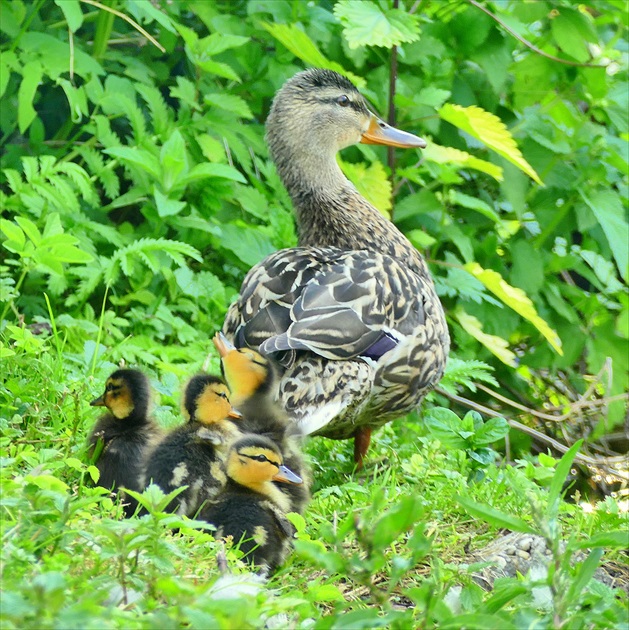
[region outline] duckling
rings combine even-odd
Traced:
[[[239,427],[243,432],[257,434],[269,439],[277,445],[288,468],[302,478],[303,483],[298,485],[279,483],[278,488],[290,498],[290,510],[302,514],[310,497],[309,490],[311,481],[310,473],[300,449],[302,438],[298,427],[292,423],[281,406],[274,399],[277,389],[277,369],[273,362],[247,347],[238,349],[230,343],[222,333],[217,332],[213,340],[214,344],[221,357],[221,366],[224,377],[230,389],[232,401],[244,417],[239,421]]]
[[[193,377],[185,388],[182,407],[187,423],[176,428],[164,438],[147,458],[144,476],[145,484],[156,483],[166,494],[183,486],[189,486],[171,502],[167,509],[191,517],[195,515],[203,503],[217,494],[227,480],[222,467],[230,443],[240,435],[240,431],[228,418],[239,418],[240,414],[230,405],[228,388],[218,377],[202,374]]]
[[[153,420],[149,418],[150,388],[147,377],[140,371],[133,369],[119,369],[112,373],[106,381],[104,393],[89,404],[93,406],[105,406],[109,412],[99,418],[88,437],[89,453],[90,458],[96,458],[95,464],[100,473],[98,485],[107,488],[130,489],[136,491],[141,491],[141,463],[145,453],[162,437],[163,432]],[[131,516],[137,508],[137,501],[121,491],[121,495],[124,499],[125,516]]]
[[[243,282],[238,300],[231,305],[222,330],[237,347],[249,346],[281,363],[278,398],[290,418],[307,434],[339,439],[354,438],[354,459],[360,467],[368,447],[372,430],[415,409],[443,375],[450,342],[444,313],[424,257],[395,226],[370,204],[344,176],[336,161],[336,152],[358,142],[412,148],[426,147],[423,139],[394,128],[379,120],[369,109],[365,100],[348,79],[333,71],[315,68],[296,74],[276,93],[266,125],[269,149],[279,175],[292,200],[298,225],[299,246],[274,252],[250,270]]]
[[[290,542],[295,530],[285,516],[290,507],[288,499],[275,485],[275,481],[299,485],[303,481],[284,465],[279,448],[271,440],[259,435],[247,434],[236,441],[230,448],[226,462],[227,482],[222,492],[202,509],[199,518],[217,527],[217,537],[232,536],[234,543],[240,543],[239,548],[244,552],[246,560],[272,571],[284,560],[290,549]]]

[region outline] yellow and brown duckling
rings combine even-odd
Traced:
[[[146,453],[162,436],[162,431],[149,416],[150,396],[150,386],[147,378],[142,372],[132,369],[118,369],[107,378],[104,394],[90,402],[91,406],[104,406],[109,411],[97,421],[88,438],[89,453],[100,473],[98,485],[108,488],[126,488],[137,491],[142,491],[142,461]],[[122,492],[125,504],[125,513],[128,517],[136,511],[137,502]]]
[[[231,536],[244,554],[245,560],[272,570],[282,563],[289,551],[295,530],[285,516],[290,509],[289,499],[276,487],[276,482],[287,484],[302,484],[301,478],[284,465],[279,448],[269,439],[259,435],[247,434],[238,439],[230,448],[226,463],[227,483],[216,499],[208,503],[201,511],[200,518],[217,527],[217,537]]]
[[[266,125],[269,149],[279,175],[292,200],[298,225],[299,246],[274,252],[250,270],[241,287],[239,299],[231,305],[222,330],[238,347],[249,346],[281,363],[278,398],[290,418],[308,435],[321,435],[335,439],[355,438],[355,461],[361,465],[372,430],[413,410],[442,377],[449,349],[449,337],[445,316],[426,262],[405,236],[355,189],[342,172],[335,158],[338,151],[358,142],[411,148],[427,146],[421,138],[393,128],[376,117],[354,85],[346,78],[333,71],[315,68],[301,72],[288,80],[275,97]]]
[[[277,369],[273,362],[247,347],[238,349],[230,343],[222,333],[218,332],[214,338],[214,344],[221,357],[221,367],[226,381],[230,389],[232,402],[243,415],[238,425],[242,432],[260,435],[271,440],[279,449],[288,468],[302,478],[303,483],[298,485],[279,483],[278,488],[290,498],[290,511],[303,513],[309,499],[310,473],[300,449],[303,438],[296,424],[290,421],[284,410],[275,400],[277,389]]]
[[[201,374],[193,377],[185,388],[182,404],[183,412],[188,422],[169,433],[147,457],[144,478],[145,484],[156,483],[166,494],[183,486],[188,487],[172,501],[167,509],[193,518],[205,501],[213,497],[220,491],[226,480],[223,468],[224,460],[229,446],[241,433],[230,418],[239,418],[240,414],[231,406],[228,388],[222,380],[212,375]]]

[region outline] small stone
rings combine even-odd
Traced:
[[[505,547],[504,554],[507,555],[511,556],[515,555],[515,551],[516,551],[515,547],[513,545],[509,545]]]
[[[516,555],[521,558],[527,560],[531,559],[530,558],[530,554],[526,551],[521,549],[519,549],[516,551]]]
[[[532,539],[529,537],[523,537],[519,542],[518,546],[520,550],[526,551],[530,551],[532,544]]]

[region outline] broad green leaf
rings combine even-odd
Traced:
[[[18,90],[18,122],[20,133],[24,133],[36,117],[36,112],[32,104],[38,86],[42,80],[43,72],[42,68],[39,62],[33,61],[25,65],[22,72],[23,77]]]
[[[83,13],[82,13],[79,0],[55,0],[55,4],[61,9],[71,31],[74,33],[79,29],[83,22]]]
[[[456,500],[470,515],[483,520],[496,527],[503,528],[518,532],[533,534],[538,533],[522,519],[500,511],[488,505],[477,503],[463,496],[457,496]]]
[[[596,534],[589,538],[578,542],[571,545],[572,547],[581,549],[602,547],[626,549],[628,545],[628,540],[629,536],[627,531],[612,531],[610,532],[603,532]]]
[[[185,186],[195,181],[213,177],[216,178],[226,179],[242,183],[247,183],[244,177],[237,169],[225,164],[205,163],[201,163],[192,168],[188,174],[180,179],[178,183],[181,186]]]
[[[247,225],[243,223],[236,224],[225,224],[220,226],[221,233],[220,240],[221,246],[231,251],[244,263],[249,266],[253,266],[275,250],[270,238],[258,228]]]
[[[3,51],[2,55],[0,55],[0,97],[2,97],[5,91],[12,71],[17,71],[20,67],[17,57],[13,51]]]
[[[399,9],[390,9],[384,10],[376,2],[364,2],[360,0],[341,0],[334,5],[334,13],[343,26],[343,33],[351,50],[363,46],[380,46],[388,48],[402,44],[417,41],[420,34],[418,17]]]
[[[629,226],[627,222],[619,195],[610,190],[601,190],[596,192],[590,197],[580,190],[581,195],[601,226],[607,239],[618,267],[621,276],[627,283],[629,271]]]
[[[162,180],[163,187],[166,193],[179,183],[180,175],[185,176],[188,171],[188,163],[185,146],[185,142],[179,130],[175,129],[168,139],[163,145],[160,152],[160,161],[163,175]]]
[[[186,205],[187,202],[168,198],[168,196],[160,192],[156,186],[154,190],[154,195],[157,211],[160,217],[172,216],[180,213]]]
[[[202,61],[198,61],[197,64],[200,68],[206,72],[231,80],[240,83],[241,79],[231,66],[225,63],[219,62],[212,60],[206,60]]]
[[[560,494],[566,479],[570,471],[573,462],[577,454],[579,449],[583,443],[583,439],[576,442],[562,457],[558,463],[549,488],[547,515],[551,518],[556,517],[559,507]]]
[[[432,435],[436,438],[445,446],[450,448],[463,449],[467,448],[467,441],[460,435],[461,423],[461,419],[452,411],[446,408],[438,407],[427,410],[423,416],[424,423]]]
[[[503,181],[503,169],[499,166],[471,155],[469,153],[450,147],[444,147],[430,142],[425,149],[422,150],[422,155],[426,160],[441,164],[453,164],[483,172],[489,175],[498,181]]]
[[[14,218],[18,224],[26,234],[31,241],[37,246],[41,243],[42,237],[36,225],[28,218],[21,216]]]
[[[423,510],[421,497],[417,496],[409,496],[404,498],[388,510],[378,520],[372,528],[372,543],[374,549],[383,551],[404,533],[410,530],[419,520]]]
[[[450,189],[448,197],[451,204],[461,206],[476,211],[497,223],[501,222],[498,215],[489,204],[479,199],[460,192],[453,188]]]
[[[23,230],[11,221],[4,219],[0,219],[0,230],[4,233],[8,240],[14,242],[21,252],[26,240]],[[7,242],[4,242],[5,247]]]
[[[580,566],[576,574],[571,581],[568,592],[567,601],[578,601],[579,597],[592,578],[599,564],[604,552],[603,548],[595,548],[589,553],[587,558]]]
[[[515,141],[504,123],[496,116],[475,105],[467,107],[448,103],[439,110],[440,117],[484,143],[488,147],[519,168],[540,185],[544,185],[536,172],[524,158],[519,150]]]
[[[517,364],[516,356],[512,351],[508,349],[508,342],[503,338],[483,332],[481,322],[475,317],[470,315],[458,306],[454,312],[454,314],[457,320],[466,332],[476,339],[505,364],[515,368]]]
[[[495,295],[504,303],[532,324],[548,341],[558,354],[563,355],[561,340],[557,334],[537,313],[533,304],[526,294],[520,289],[509,285],[496,271],[483,269],[477,262],[466,263],[463,267],[478,279]]]
[[[27,483],[33,484],[43,490],[50,490],[56,492],[65,493],[70,488],[63,481],[52,475],[48,474],[29,474],[24,478]]]
[[[588,42],[594,42],[598,41],[598,37],[593,27],[589,22],[588,17],[579,11],[567,7],[559,6],[556,10],[558,14],[551,19],[551,28],[554,39],[560,49],[568,55],[580,62],[587,62],[591,57],[588,47]]]
[[[481,445],[490,444],[504,438],[509,432],[509,426],[506,420],[501,417],[495,417],[488,420],[479,428],[477,430],[474,437],[474,445]]]
[[[230,112],[232,112],[243,118],[252,119],[253,115],[246,101],[237,95],[222,93],[205,93],[204,98],[205,102]]]
[[[216,32],[199,40],[197,44],[197,50],[204,55],[213,56],[221,53],[229,49],[242,46],[250,41],[250,38],[232,34]]]
[[[57,245],[49,249],[49,254],[59,262],[64,263],[75,263],[75,264],[91,262],[93,260],[93,256],[87,252],[85,252],[73,245],[65,244]]]
[[[310,584],[308,587],[308,596],[310,601],[317,602],[325,602],[344,601],[344,596],[336,585],[332,584]]]
[[[359,193],[363,196],[387,218],[390,218],[390,212],[392,205],[392,187],[386,173],[383,165],[379,162],[374,162],[369,165],[362,163],[352,163],[344,162],[339,158],[339,163],[343,172],[356,187]]]
[[[347,71],[338,63],[328,60],[306,33],[295,24],[273,24],[266,22],[262,22],[261,26],[266,30],[285,47],[297,57],[311,66],[333,70],[345,76],[355,84],[357,88],[361,88],[365,87],[366,83],[364,79]]]
[[[73,86],[71,82],[65,79],[58,78],[57,82],[63,89],[69,104],[70,110],[71,120],[76,123],[81,122],[83,115],[87,116],[88,112],[87,97],[83,86],[77,87]]]
[[[161,166],[158,158],[148,151],[137,147],[113,147],[104,150],[104,152],[140,168],[159,181],[161,178]]]

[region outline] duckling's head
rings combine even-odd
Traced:
[[[228,387],[220,378],[205,374],[193,376],[185,388],[182,404],[182,411],[188,421],[197,421],[206,426],[220,422],[227,418],[240,418],[241,414],[231,406]]]
[[[221,369],[231,392],[232,399],[237,406],[250,398],[255,394],[266,394],[271,388],[275,380],[274,370],[270,362],[258,352],[247,347],[237,348],[219,331],[212,340],[221,357]]]
[[[231,447],[227,459],[227,475],[241,485],[256,488],[269,481],[278,481],[295,484],[303,483],[302,479],[285,466],[279,449],[270,439],[254,434],[249,434],[237,440]]]
[[[299,159],[303,168],[310,157],[313,165],[321,162],[313,159],[313,153],[333,158],[335,154],[342,149],[356,143],[381,144],[399,147],[426,147],[426,142],[421,138],[394,128],[378,118],[370,111],[364,98],[347,78],[333,71],[315,68],[300,72],[286,82],[275,96],[267,122],[267,138],[273,159],[281,172],[285,161]]]
[[[132,369],[121,369],[112,373],[106,381],[104,393],[89,404],[93,406],[105,406],[116,419],[125,419],[131,416],[146,416],[150,402],[150,388],[148,379],[141,371]]]

